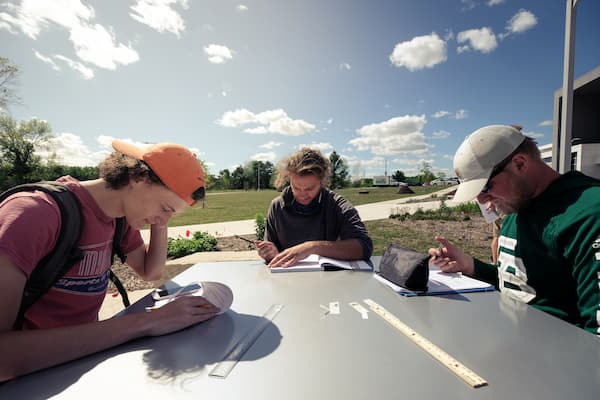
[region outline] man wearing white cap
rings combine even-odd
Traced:
[[[457,151],[454,160],[455,171],[461,182],[453,199],[460,202],[474,199],[506,215],[501,228],[499,242],[499,256],[497,265],[488,264],[467,255],[443,237],[436,237],[443,248],[429,250],[433,263],[445,272],[462,272],[493,284],[506,295],[531,305],[596,334],[600,333],[600,181],[574,171],[561,175],[544,163],[534,140],[521,134],[515,127],[504,125],[492,125],[478,129],[466,138]]]

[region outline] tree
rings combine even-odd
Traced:
[[[244,168],[241,166],[237,166],[231,174],[231,189],[244,189],[244,185],[245,177]]]
[[[431,165],[427,162],[423,161],[420,171],[421,176],[421,180],[423,183],[430,182],[430,181],[435,179],[435,176],[432,171]]]
[[[397,182],[405,182],[406,178],[404,173],[401,171],[400,170],[396,170],[392,176],[393,179]]]
[[[2,174],[5,180],[1,183],[3,187],[9,187],[18,184],[38,180],[35,172],[41,167],[41,160],[39,156],[35,155],[35,149],[46,145],[48,141],[52,137],[50,125],[45,121],[34,119],[17,124],[13,118],[7,115],[0,115],[0,153],[2,156],[2,168],[6,169]]]
[[[14,86],[20,72],[16,66],[12,64],[9,59],[0,56],[0,113],[3,113],[8,107],[9,103],[17,103],[20,101],[18,97],[15,93]]]
[[[343,188],[347,186],[348,176],[348,167],[346,163],[336,151],[333,151],[329,158],[332,166],[332,170],[330,186],[332,189],[336,189]]]

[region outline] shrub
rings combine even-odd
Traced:
[[[193,235],[191,239],[181,238],[174,239],[172,238],[168,238],[168,247],[167,256],[177,258],[198,252],[215,251],[217,244],[217,239],[206,232],[200,232],[196,231]]]
[[[259,213],[257,213],[255,217],[255,228],[256,236],[257,240],[264,240],[264,236],[266,224],[266,220],[263,214]]]

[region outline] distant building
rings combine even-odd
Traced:
[[[573,106],[571,152],[572,157],[571,164],[571,170],[577,170],[589,175],[600,179],[600,66],[574,80],[573,86]],[[552,143],[560,143],[562,102],[562,88],[556,90],[554,96],[553,131],[553,138]],[[553,157],[557,157],[557,151],[552,144],[540,146],[543,159],[552,166]]]
[[[373,179],[373,186],[398,186],[399,182],[390,176],[386,176],[385,175],[381,176],[374,176]]]

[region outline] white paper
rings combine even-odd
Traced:
[[[372,267],[365,260],[353,260],[349,261],[345,260],[340,260],[326,257],[315,254],[311,254],[290,267],[273,267],[268,269],[273,273],[284,272],[303,272],[327,270],[328,267],[332,267],[337,269],[360,270],[372,270]]]
[[[481,203],[477,201],[477,205],[478,204],[484,218],[487,223],[491,223],[495,221],[499,218],[499,215],[492,209],[488,209],[486,205]]]

